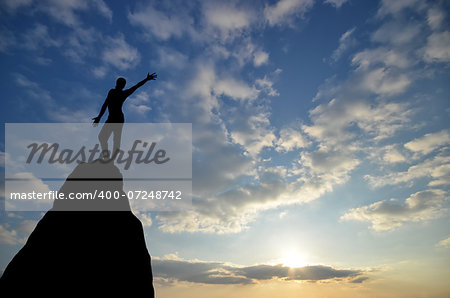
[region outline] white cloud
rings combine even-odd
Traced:
[[[96,78],[100,78],[100,79],[105,77],[107,73],[107,67],[103,66],[97,66],[99,67],[95,67],[91,70],[93,74]]]
[[[158,59],[154,61],[154,63],[161,66],[165,68],[180,69],[181,69],[185,68],[187,63],[188,63],[188,56],[174,49],[166,47],[162,47],[158,49],[158,55],[159,55]]]
[[[388,68],[380,67],[367,72],[362,75],[362,81],[361,86],[374,93],[379,95],[390,96],[397,95],[404,92],[409,87],[412,82],[409,76],[405,74],[397,73]]]
[[[92,105],[90,110],[89,107],[78,110],[74,110],[70,108],[66,107],[56,107],[56,109],[52,111],[51,109],[49,112],[48,117],[54,121],[58,122],[71,123],[83,123],[90,122],[92,114],[95,110]]]
[[[389,146],[385,149],[387,149],[383,156],[383,160],[388,163],[392,163],[405,162],[406,160],[406,159],[403,154],[396,149],[391,146]]]
[[[24,220],[19,223],[20,224],[15,225],[15,230],[22,236],[27,238],[32,232],[35,228],[38,222],[39,221],[33,220]]]
[[[301,132],[302,131],[291,128],[283,128],[280,132],[280,138],[277,140],[276,145],[276,150],[279,151],[284,152],[288,152],[297,149],[308,147],[311,143]]]
[[[380,164],[384,167],[388,165],[399,163],[403,163],[408,162],[409,157],[408,152],[403,152],[402,147],[397,144],[392,144],[380,147],[376,146],[373,146],[367,149],[369,160],[376,163]]]
[[[395,46],[399,46],[407,44],[415,40],[415,39],[421,32],[421,26],[417,24],[409,23],[405,24],[397,22],[386,22],[377,30],[372,34],[372,40],[377,42],[390,44]]]
[[[152,219],[149,213],[140,212],[135,214],[139,219],[144,227],[151,227],[152,225]]]
[[[394,1],[388,0],[382,0],[381,5],[378,11],[378,15],[380,16],[384,16],[390,14],[397,14],[401,12],[403,10],[409,8],[416,8],[420,6],[420,4],[418,5],[419,0],[398,0]]]
[[[392,67],[392,66],[400,68],[407,68],[413,65],[413,62],[408,58],[407,54],[403,52],[399,52],[393,48],[381,47],[371,49],[367,49],[357,53],[352,59],[352,64],[357,66],[358,68],[366,70],[370,67],[385,66]]]
[[[140,91],[140,92],[135,95],[134,95],[127,100],[127,105],[124,107],[128,110],[134,113],[141,115],[144,115],[149,111],[153,109],[149,106],[150,98],[149,94],[145,91]]]
[[[383,176],[378,176],[366,175],[364,178],[368,180],[372,187],[382,187],[388,185],[395,185],[403,183],[411,184],[415,180],[422,178],[430,179],[429,186],[450,185],[450,157],[441,155],[437,155],[422,162],[409,167],[407,171],[390,173]]]
[[[427,10],[427,20],[428,24],[431,28],[432,29],[436,30],[440,28],[445,18],[445,12],[441,9],[438,7],[433,7]]]
[[[0,225],[0,243],[10,245],[14,245],[22,243],[22,240],[18,238],[17,231],[13,230],[8,230],[6,226]]]
[[[405,144],[404,147],[414,152],[419,154],[424,155],[428,154],[446,145],[450,144],[450,130],[443,130],[435,133],[429,133],[420,138],[417,138]]]
[[[271,26],[280,25],[287,23],[295,16],[302,16],[313,6],[314,2],[313,0],[280,0],[275,4],[270,6],[266,6],[264,10],[264,16]]]
[[[241,122],[242,126],[241,124],[238,128],[231,131],[231,137],[235,143],[242,145],[251,156],[257,156],[264,147],[272,147],[276,139],[273,130],[270,126],[270,122],[268,119],[268,113],[260,113],[258,114],[249,116],[246,120]]]
[[[54,0],[48,0],[42,4],[41,4],[40,8],[56,20],[66,25],[73,26],[79,25],[79,20],[76,14],[76,10],[84,10],[88,8],[86,1],[74,1],[66,0],[62,1]]]
[[[409,121],[410,112],[406,104],[392,103],[381,103],[374,105],[364,101],[346,98],[344,99],[333,99],[327,104],[318,105],[317,107],[310,111],[310,116],[314,125],[304,125],[303,130],[309,135],[319,141],[334,145],[343,143],[356,138],[356,132],[353,128],[357,127],[364,132],[365,137],[369,137],[375,140],[380,140],[394,135],[396,131],[406,126]]]
[[[352,35],[356,28],[355,27],[353,28],[348,30],[343,34],[341,36],[339,40],[339,44],[338,48],[334,51],[331,57],[335,61],[339,60],[345,51],[346,51],[351,47],[355,45],[356,41],[352,36]]]
[[[269,54],[263,51],[258,51],[254,53],[254,57],[253,62],[254,66],[258,67],[262,65],[267,64],[269,59]]]
[[[24,75],[18,73],[16,74],[15,75],[15,81],[17,85],[24,88],[27,94],[32,98],[37,99],[41,101],[43,101],[47,104],[49,104],[53,101],[51,96],[49,92],[41,87],[40,85],[24,76]]]
[[[410,163],[412,159],[410,152],[403,147],[403,144],[395,143],[395,138],[393,143],[388,141],[389,144],[381,146],[379,142],[371,145],[369,144],[361,149],[363,153],[366,157],[365,162],[371,165],[372,171],[368,171],[364,178],[368,181],[371,188],[376,187],[375,184],[370,184],[375,181],[371,179],[375,176],[371,176],[375,171],[379,171],[382,173],[381,176],[391,174],[395,171],[402,169]]]
[[[111,23],[113,14],[112,11],[106,4],[103,0],[93,0],[92,3],[92,4],[98,11],[101,14],[105,17],[106,17]]]
[[[347,0],[325,0],[324,3],[327,3],[337,8],[339,8],[345,3],[349,1]]]
[[[131,24],[144,28],[146,32],[162,40],[166,40],[172,37],[181,37],[183,33],[190,32],[193,21],[191,17],[184,13],[177,13],[165,12],[154,9],[152,3],[150,3],[144,7],[139,6],[132,12],[128,13],[128,18]]]
[[[137,49],[128,44],[125,40],[123,35],[121,33],[118,37],[114,38],[108,37],[106,41],[106,47],[102,55],[102,60],[106,63],[116,67],[121,70],[125,70],[131,68],[135,66],[139,63],[140,59],[140,55]]]
[[[44,1],[38,1],[37,9],[44,12],[57,21],[65,25],[73,27],[78,26],[82,23],[81,22],[78,16],[78,12],[94,11],[99,13],[110,20],[112,17],[112,13],[108,6],[101,0],[90,1],[84,0],[72,1],[74,0],[46,0]]]
[[[63,46],[63,55],[67,56],[71,60],[76,63],[84,63],[87,57],[94,57],[97,61],[101,59],[100,55],[105,47],[111,46],[106,42],[104,36],[100,32],[93,28],[86,29],[81,27],[75,27],[67,36]]]
[[[217,98],[213,96],[212,89],[216,79],[216,72],[213,65],[209,63],[202,64],[198,63],[194,72],[192,80],[188,82],[187,90],[185,91],[188,97],[187,99],[192,98],[196,98],[196,100],[192,103],[201,110],[197,112],[197,121],[209,122],[213,116],[214,118],[213,111],[219,107],[219,103]],[[192,105],[186,108],[194,108]]]
[[[25,6],[29,6],[32,4],[33,0],[2,0],[4,1],[0,1],[0,5],[5,8],[8,12],[12,13],[16,12],[17,9],[27,7]]]
[[[231,57],[235,58],[239,63],[241,67],[247,63],[251,63],[257,67],[262,65],[268,62],[269,57],[267,53],[263,50],[259,47],[253,43],[251,39],[245,36],[238,44],[233,46],[229,46],[227,51]],[[266,59],[267,58],[267,62]]]
[[[259,91],[255,86],[250,86],[245,82],[230,76],[221,76],[216,73],[215,67],[211,64],[207,64],[205,65],[197,65],[198,69],[196,75],[190,83],[188,87],[190,96],[199,96],[204,100],[206,105],[205,108],[210,111],[219,107],[219,105],[217,97],[226,96],[238,101],[250,101],[254,100],[258,97]]]
[[[301,179],[308,183],[315,186],[319,185],[323,188],[322,192],[327,191],[331,191],[335,185],[346,183],[350,177],[350,172],[355,169],[360,162],[359,160],[352,156],[352,154],[341,151],[320,149],[313,152],[302,152],[299,163],[303,166],[303,176]]]
[[[449,248],[450,248],[450,237],[449,237],[445,239],[444,239],[439,242],[438,242],[436,246],[440,247]]]
[[[137,105],[141,104],[145,104],[149,103],[150,99],[150,97],[147,91],[140,91],[140,92],[134,95],[130,98],[132,102],[133,103]]]
[[[450,62],[450,31],[445,31],[440,33],[434,33],[429,36],[427,40],[427,44],[424,49],[424,57],[425,61],[430,62]]]
[[[51,37],[48,31],[48,27],[44,25],[40,24],[35,24],[32,29],[28,30],[24,35],[24,41],[23,46],[30,50],[35,50],[44,48],[49,47],[59,47],[63,44],[61,40],[57,40]]]
[[[242,33],[242,31],[249,27],[255,18],[255,17],[250,9],[237,8],[233,3],[220,4],[220,2],[208,1],[203,4],[203,14],[208,27],[211,27],[219,30],[221,38],[224,39],[232,38]]]
[[[271,80],[266,76],[264,76],[264,78],[255,80],[255,85],[260,88],[261,91],[264,91],[267,95],[272,96],[279,96],[279,94],[277,90],[273,87],[274,82]]]
[[[230,77],[219,79],[214,83],[212,90],[213,89],[214,94],[219,96],[224,95],[232,98],[238,100],[253,100],[257,98],[258,94],[258,90],[254,87],[250,87],[244,82],[236,80]]]
[[[421,222],[437,218],[445,213],[446,209],[442,208],[444,201],[449,199],[446,191],[435,189],[421,191],[413,194],[402,203],[398,203],[397,200],[392,200],[379,201],[369,205],[351,209],[341,217],[341,220],[349,220],[366,221],[371,223],[374,230],[381,231],[392,230],[399,227],[408,222]]]

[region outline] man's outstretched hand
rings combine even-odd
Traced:
[[[146,79],[147,80],[155,80],[157,78],[157,74],[155,73],[149,74],[148,72]]]
[[[93,125],[93,127],[97,127],[100,120],[100,118],[98,117],[93,118],[91,119],[94,120]]]

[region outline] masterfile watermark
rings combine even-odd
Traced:
[[[27,146],[30,150],[26,163],[29,164],[33,162],[40,164],[45,161],[51,164],[55,163],[66,164],[88,162],[92,162],[97,159],[103,160],[102,151],[100,148],[99,144],[95,144],[93,148],[89,149],[84,146],[77,150],[66,148],[59,151],[60,147],[59,143],[53,143],[49,145],[48,143],[33,143]],[[162,164],[169,161],[171,157],[166,157],[166,150],[162,149],[158,149],[154,152],[157,143],[153,142],[150,144],[141,140],[135,140],[133,143],[132,148],[126,152],[120,149],[119,150],[115,158],[114,158],[118,164],[124,164],[124,169],[128,170],[133,161],[138,164],[142,163],[147,164],[154,162],[156,164]],[[143,149],[144,150],[137,150],[140,143]]]
[[[96,210],[127,210],[131,205],[132,210],[145,211],[156,210],[173,211],[190,208],[192,193],[192,125],[188,123],[147,123],[103,124],[113,126],[113,130],[119,133],[105,142],[99,135],[100,128],[87,123],[5,123],[5,209],[9,211],[44,211],[51,208],[61,210],[91,210],[89,206],[94,206]],[[78,199],[84,195],[93,194],[91,199]],[[96,201],[96,205],[92,205],[91,201]]]

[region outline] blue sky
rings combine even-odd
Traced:
[[[401,0],[395,1],[313,0],[241,1],[63,1],[1,0],[0,46],[3,122],[88,122],[96,115],[107,93],[119,76],[125,77],[130,85],[143,79],[147,72],[158,72],[158,78],[137,91],[124,105],[126,122],[188,122],[193,124],[193,209],[185,212],[141,214],[161,294],[169,296],[181,288],[204,284],[202,295],[232,290],[235,296],[249,297],[264,294],[264,287],[285,287],[287,298],[300,288],[313,296],[327,293],[329,286],[290,281],[281,273],[261,278],[278,264],[288,267],[322,266],[327,281],[340,290],[336,295],[407,295],[417,290],[448,294],[449,237],[448,186],[450,182],[449,75],[450,55],[449,4],[443,1]],[[0,218],[0,270],[4,268],[23,243],[41,214],[3,212]],[[221,279],[207,274],[205,280],[190,279],[171,271],[170,262],[195,270],[221,269],[227,278]],[[4,162],[4,135],[2,131],[1,156]],[[318,281],[306,273],[306,281]]]

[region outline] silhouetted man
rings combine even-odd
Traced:
[[[124,121],[124,115],[122,111],[122,106],[125,100],[136,90],[150,80],[154,80],[158,77],[156,73],[148,74],[146,78],[131,88],[123,90],[126,84],[126,80],[121,77],[117,79],[115,88],[110,90],[98,116],[92,119],[94,120],[93,125],[97,126],[107,107],[109,115],[98,136],[102,150],[103,159],[109,158],[108,144],[108,140],[111,134],[114,133],[113,144],[113,153],[111,158],[114,159],[119,152],[120,148],[122,129]]]

